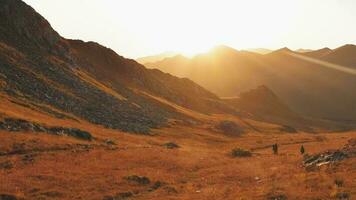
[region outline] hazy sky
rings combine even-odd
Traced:
[[[356,0],[230,0],[117,0],[24,0],[43,15],[62,36],[73,39],[81,39],[87,41],[95,41],[113,49],[123,56],[134,58],[169,51],[178,51],[188,54],[202,52],[213,46],[223,44],[239,49],[260,47],[275,49],[287,46],[292,49],[303,48],[318,49],[326,46],[333,48],[349,43],[356,44]]]

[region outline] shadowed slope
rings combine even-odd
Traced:
[[[337,120],[351,120],[356,118],[355,104],[356,100],[356,95],[350,91],[351,87],[356,85],[356,76],[334,67],[330,67],[323,62],[342,64],[352,63],[356,55],[352,52],[353,46],[349,45],[330,52],[326,49],[314,52],[302,53],[294,52],[287,48],[280,49],[266,55],[262,55],[234,50],[230,48],[221,48],[217,50],[213,50],[206,54],[199,55],[185,62],[178,61],[172,58],[168,58],[161,62],[153,63],[148,64],[151,67],[156,67],[166,72],[183,77],[187,77],[208,89],[221,96],[235,96],[242,92],[258,87],[260,85],[265,85],[273,91],[293,110],[303,115],[320,118],[325,118]],[[316,62],[309,60],[310,56],[321,57],[321,62]],[[340,57],[338,61],[333,60]],[[345,54],[345,58],[340,56]]]
[[[171,118],[182,119],[183,115],[174,108],[166,105],[147,95],[144,92],[167,99],[173,103],[206,113],[217,112],[233,111],[220,103],[217,97],[191,81],[187,79],[180,79],[168,74],[163,73],[157,70],[149,70],[135,61],[121,57],[111,50],[93,42],[84,42],[64,39],[53,30],[48,22],[31,8],[20,0],[0,0],[0,73],[1,93],[11,96],[26,104],[47,105],[93,123],[103,125],[109,128],[113,128],[131,132],[148,133],[149,129],[158,127],[164,124]],[[215,107],[210,105],[220,105]]]
[[[349,67],[356,68],[356,46],[354,45],[348,44],[333,50],[333,51],[326,55],[321,58],[324,60],[333,63],[345,66],[345,67]]]
[[[321,58],[328,54],[332,52],[332,50],[328,48],[321,48],[323,49],[316,50],[314,51],[302,52],[300,53],[304,53],[302,54],[308,56],[315,58]]]

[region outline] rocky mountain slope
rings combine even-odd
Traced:
[[[166,123],[168,119],[187,119],[187,117],[165,102],[156,99],[162,99],[178,106],[184,106],[196,111],[205,113],[234,112],[232,109],[221,103],[218,97],[188,79],[175,77],[157,70],[149,70],[135,61],[119,56],[113,51],[96,43],[65,39],[58,34],[42,16],[29,6],[20,0],[0,0],[0,91],[2,98],[15,99],[16,103],[27,107],[31,106],[53,115],[64,118],[83,119],[95,124],[125,131],[141,133],[148,133],[149,129],[161,126]]]

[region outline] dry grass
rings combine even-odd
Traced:
[[[21,117],[48,124],[53,124],[79,128],[91,132],[97,139],[92,142],[85,142],[67,137],[30,133],[12,133],[0,131],[0,152],[8,152],[17,145],[25,149],[25,153],[5,156],[0,156],[0,163],[9,162],[13,165],[11,169],[0,169],[0,194],[4,193],[11,194],[28,199],[102,199],[107,196],[128,192],[134,193],[131,199],[143,200],[192,199],[222,199],[226,200],[245,199],[266,199],[273,196],[284,195],[290,199],[335,199],[338,193],[347,192],[352,198],[356,197],[356,158],[348,159],[334,165],[324,166],[315,171],[306,171],[302,166],[302,157],[299,152],[302,143],[308,154],[316,153],[329,149],[336,149],[342,147],[350,138],[356,138],[356,132],[313,134],[302,133],[294,134],[285,134],[264,131],[258,132],[251,131],[238,137],[233,137],[217,133],[203,125],[189,127],[182,125],[174,125],[154,131],[154,136],[139,136],[106,129],[81,121],[60,120],[32,110],[31,111],[2,99],[0,109],[5,115]],[[229,154],[234,147],[251,150],[254,156],[245,158],[232,158]],[[152,184],[148,185],[134,184],[123,178],[132,175],[149,177]],[[181,148],[173,149],[167,149],[161,145],[173,140]],[[273,155],[270,145],[274,143],[279,143],[279,155]],[[212,121],[233,118],[230,116],[212,116]],[[106,138],[116,142],[117,146],[113,148],[105,143]],[[162,184],[158,189],[152,190],[153,184],[159,180]],[[264,127],[259,123],[255,123],[260,125],[260,130],[269,130],[274,126],[270,125]],[[343,180],[341,188],[335,184],[335,180]],[[89,150],[77,145],[90,144]],[[64,150],[58,147],[69,147]],[[238,122],[242,119],[232,119]]]

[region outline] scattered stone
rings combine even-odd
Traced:
[[[344,183],[344,181],[340,179],[336,179],[334,182],[337,187],[342,187]]]
[[[351,195],[349,193],[345,192],[340,192],[335,194],[335,198],[341,200],[347,200],[351,199]]]
[[[46,129],[48,133],[50,133],[58,135],[65,135],[74,137],[79,139],[91,141],[93,138],[91,134],[85,131],[79,130],[81,129],[72,128],[54,127]]]
[[[139,183],[137,184],[143,185],[147,185],[151,183],[149,182],[151,182],[149,178],[142,176],[132,175],[130,176],[124,177],[124,179],[130,182]]]
[[[13,167],[13,165],[11,161],[6,161],[1,163],[0,164],[0,169],[5,169],[6,170],[14,168]]]
[[[33,154],[27,154],[23,156],[22,161],[25,163],[33,163],[35,160],[35,155]]]
[[[123,200],[131,197],[135,194],[132,192],[122,192],[124,193],[120,193],[114,196],[106,196],[102,199],[105,200]]]
[[[63,196],[63,194],[59,192],[55,191],[50,191],[42,193],[41,194],[41,195],[46,196],[52,198],[64,197]]]
[[[103,142],[105,142],[105,144],[114,146],[117,145],[113,140],[107,139]]]
[[[327,151],[323,153],[312,156],[307,157],[304,161],[304,164],[306,167],[311,166],[318,166],[318,167],[326,164],[338,161],[340,161],[348,157],[349,156],[342,151],[336,150],[338,151]]]
[[[36,188],[34,188],[30,190],[29,193],[36,193],[40,191],[40,189]]]
[[[158,189],[163,185],[165,184],[159,181],[156,182],[151,186],[152,187],[147,190],[150,192],[154,191]]]
[[[278,194],[280,195],[272,195],[267,197],[267,200],[287,200],[288,199],[286,195],[282,194]]]
[[[17,153],[25,153],[26,151],[26,144],[24,143],[14,143],[12,146],[12,152]]]
[[[175,143],[171,142],[167,143],[166,143],[161,146],[163,146],[167,148],[167,149],[171,149],[180,148],[180,146]]]
[[[163,189],[168,193],[172,193],[176,194],[179,192],[176,190],[177,189],[171,186],[165,186]]]
[[[350,139],[346,145],[342,148],[338,150],[329,150],[322,153],[317,154],[313,155],[304,155],[304,159],[303,163],[307,170],[312,170],[316,169],[316,168],[326,164],[333,163],[349,158],[356,157],[356,139]]]
[[[19,200],[21,199],[16,197],[16,196],[8,194],[0,194],[0,200]]]
[[[6,118],[2,121],[0,121],[0,129],[5,130],[12,132],[28,131],[35,132],[45,132],[50,134],[61,135],[65,135],[77,138],[79,139],[91,141],[93,138],[91,134],[85,131],[78,129],[74,128],[54,127],[48,127],[35,123],[20,119],[8,118]]]
[[[232,156],[235,157],[251,157],[252,155],[252,153],[250,151],[239,148],[235,148],[237,149],[233,149],[231,153]]]

